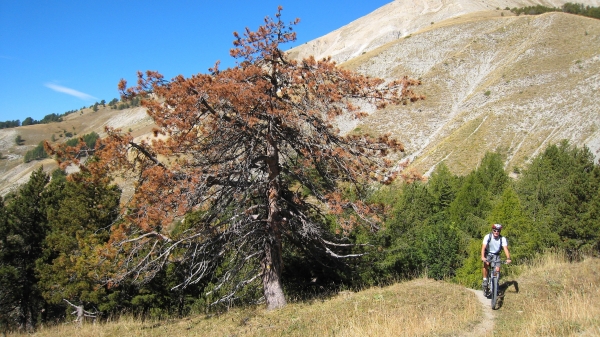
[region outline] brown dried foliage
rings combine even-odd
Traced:
[[[376,226],[373,209],[364,203],[346,200],[340,187],[342,183],[351,184],[360,196],[368,182],[390,183],[395,176],[392,162],[383,159],[389,152],[404,150],[401,143],[389,137],[342,136],[333,125],[336,117],[346,113],[359,119],[367,115],[354,104],[360,101],[371,103],[378,108],[423,99],[411,90],[419,81],[406,78],[390,82],[361,75],[338,67],[330,59],[316,60],[312,57],[298,62],[287,58],[279,45],[296,39],[292,28],[298,20],[287,25],[281,19],[281,7],[274,19],[266,17],[265,24],[256,31],[246,30],[243,35],[235,33],[234,48],[229,53],[240,61],[235,67],[220,71],[218,63],[208,73],[166,80],[157,72],[138,73],[137,85],[129,88],[123,79],[118,85],[124,98],[143,96],[142,103],[156,124],[155,137],[139,143],[134,142],[131,135],[109,128],[96,154],[99,159],[86,167],[97,176],[133,171],[136,177],[135,193],[124,212],[129,223],[115,228],[112,243],[120,252],[122,276],[133,274],[141,278],[152,276],[166,261],[187,261],[189,283],[209,274],[225,255],[236,261],[234,269],[241,272],[247,264],[265,264],[265,245],[273,244],[280,252],[282,239],[312,251],[339,257],[333,250],[336,238],[322,225],[325,209],[334,214],[353,213],[340,222],[345,233],[361,222]],[[177,230],[167,231],[167,226],[191,212],[199,212],[194,221],[183,222]],[[256,275],[249,274],[238,277],[242,286],[256,279]]]

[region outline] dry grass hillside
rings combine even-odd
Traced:
[[[455,284],[422,278],[381,288],[373,288],[358,292],[342,292],[333,297],[306,302],[291,303],[283,309],[275,311],[267,311],[262,308],[235,309],[219,315],[194,315],[181,319],[154,321],[123,317],[118,320],[80,327],[73,323],[65,323],[58,326],[41,328],[33,336],[192,336],[412,336],[600,336],[600,259],[590,258],[577,263],[569,263],[559,254],[549,254],[521,268],[519,276],[506,276],[500,281],[501,295],[498,309],[492,311],[487,299],[481,302],[477,295],[480,291],[471,291]]]
[[[56,144],[64,142],[69,139],[65,135],[70,132],[74,138],[95,132],[103,137],[105,126],[120,128],[127,131],[131,130],[135,136],[141,136],[150,132],[153,124],[143,108],[137,108],[122,110],[114,110],[107,107],[100,107],[97,112],[87,109],[66,116],[62,122],[46,124],[32,125],[7,129],[0,129],[0,177],[0,195],[5,195],[27,181],[32,171],[42,165],[47,173],[53,170],[58,166],[53,159],[48,159],[24,163],[24,156],[26,152],[35,148],[43,140],[51,141],[54,137]],[[16,145],[15,139],[19,135],[23,141],[22,145]]]
[[[526,165],[528,161],[550,144],[566,139],[579,146],[586,145],[598,155],[600,142],[600,20],[560,13],[553,13],[537,16],[516,16],[501,8],[534,5],[561,6],[566,0],[419,0],[415,1],[395,1],[323,37],[291,50],[290,55],[297,58],[313,52],[319,57],[331,55],[345,67],[373,76],[392,78],[405,75],[421,79],[424,84],[417,90],[428,97],[425,101],[373,113],[361,124],[340,120],[340,128],[343,132],[390,133],[405,144],[405,157],[419,173],[427,174],[443,160],[454,173],[463,174],[473,169],[487,151],[500,150],[506,157],[506,168],[511,171]],[[23,155],[43,140],[65,141],[65,132],[83,135],[94,131],[103,135],[105,125],[131,129],[137,137],[151,132],[151,122],[142,109],[114,110],[102,108],[95,113],[88,109],[67,116],[64,122],[0,130],[0,195],[5,195],[27,180],[31,172],[41,164],[49,172],[56,165],[51,159],[23,164]],[[600,0],[581,0],[585,5],[600,6]],[[18,135],[25,140],[24,145],[16,146],[15,139]]]
[[[494,335],[501,336],[600,336],[600,260],[590,258],[578,263],[568,263],[564,257],[556,254],[551,254],[545,256],[526,267],[522,274],[514,279],[519,290],[513,293],[514,285],[510,287],[503,299],[501,308],[495,312]]]
[[[553,13],[537,16],[500,16],[501,10],[486,15],[476,14],[453,18],[388,44],[345,63],[344,66],[370,75],[391,78],[405,74],[424,81],[420,91],[428,96],[428,100],[406,107],[389,109],[372,114],[359,128],[360,132],[379,134],[389,132],[405,143],[408,156],[420,172],[426,173],[443,161],[456,173],[466,173],[478,164],[486,151],[500,150],[506,157],[506,169],[520,167],[550,144],[566,139],[577,145],[587,145],[594,153],[600,149],[600,20],[560,13]]]

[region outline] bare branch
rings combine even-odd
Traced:
[[[318,61],[311,57],[300,62],[288,60],[280,45],[296,40],[292,27],[281,22],[279,9],[275,19],[270,18],[255,32],[248,30],[242,35],[237,33],[231,55],[241,60],[235,67],[220,71],[217,64],[208,74],[198,74],[186,79],[181,75],[167,82],[157,71],[140,74],[138,86],[128,89],[123,81],[119,90],[128,97],[151,94],[157,99],[143,100],[148,112],[157,124],[156,137],[138,143],[114,130],[96,153],[99,161],[90,164],[90,172],[100,176],[112,173],[132,172],[137,177],[134,194],[126,206],[125,226],[115,226],[111,240],[121,268],[114,281],[129,277],[141,282],[151,278],[168,263],[177,262],[185,272],[185,279],[172,289],[181,288],[213,275],[219,266],[227,266],[227,270],[220,270],[212,293],[223,297],[215,302],[236,300],[236,292],[261,278],[268,309],[285,305],[281,281],[283,265],[283,241],[287,240],[320,261],[359,257],[365,254],[343,254],[353,248],[368,246],[337,243],[356,227],[365,226],[374,231],[379,229],[377,209],[364,201],[372,182],[389,183],[395,175],[387,153],[402,151],[401,143],[386,136],[374,137],[355,135],[342,136],[334,125],[340,114],[362,119],[366,114],[359,110],[357,101],[378,109],[387,104],[401,104],[414,98],[410,89],[418,83],[407,78],[389,82],[340,68],[329,59]],[[339,233],[331,232],[330,221],[334,216],[338,221]],[[352,201],[347,195],[347,188],[353,189]]]

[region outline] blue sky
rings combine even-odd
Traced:
[[[205,72],[219,59],[222,69],[235,65],[235,61],[228,55],[232,45],[234,31],[243,32],[246,26],[253,30],[262,24],[265,16],[274,16],[278,5],[283,6],[283,20],[288,22],[300,17],[301,22],[296,28],[298,45],[324,35],[365,15],[386,4],[392,0],[348,1],[339,0],[317,1],[310,0],[210,1],[199,0],[143,1],[132,0],[116,1],[0,0],[0,121],[23,120],[28,116],[38,120],[51,113],[59,114],[93,104],[97,101],[118,98],[117,84],[122,77],[133,85],[137,71],[155,70],[170,78],[180,74],[186,76]],[[282,46],[286,50],[294,45]]]

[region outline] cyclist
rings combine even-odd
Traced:
[[[502,224],[492,224],[492,233],[489,233],[484,237],[481,250],[481,259],[483,263],[483,282],[482,284],[484,292],[487,288],[488,282],[488,268],[491,262],[495,262],[500,261],[500,254],[503,249],[506,256],[506,263],[511,263],[510,255],[506,238],[501,236],[500,233],[502,228]],[[500,264],[497,264],[495,269],[500,270]]]

